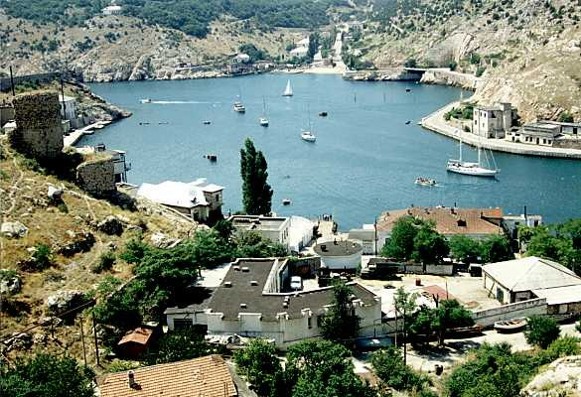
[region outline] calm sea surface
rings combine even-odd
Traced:
[[[445,165],[448,158],[457,156],[458,146],[455,141],[420,128],[416,123],[422,117],[460,96],[460,91],[450,87],[395,83],[363,83],[345,81],[338,76],[318,75],[262,75],[229,79],[221,79],[94,84],[91,89],[111,102],[133,112],[133,116],[84,138],[78,145],[106,144],[108,148],[125,150],[133,168],[128,175],[129,183],[157,183],[165,180],[190,181],[202,177],[225,187],[224,212],[241,210],[241,182],[239,174],[239,152],[245,138],[250,136],[267,157],[270,183],[274,189],[273,210],[282,215],[294,214],[312,217],[325,213],[332,213],[342,230],[373,222],[381,211],[416,205],[456,205],[464,207],[502,207],[506,213],[520,213],[526,204],[530,213],[541,213],[549,223],[581,216],[581,161],[546,159],[498,153],[494,156],[502,171],[495,180],[446,173]],[[316,143],[303,142],[299,136],[302,128],[308,128],[310,122],[317,137]],[[418,187],[413,182],[418,175],[437,179],[438,187]],[[236,114],[231,105],[240,97],[246,106],[246,114]],[[286,99],[280,95],[290,77],[295,95]],[[263,102],[270,122],[269,128],[260,127],[257,122],[263,111]],[[215,165],[202,157],[210,153],[219,156]],[[465,157],[476,157],[472,150],[465,146]],[[282,206],[282,198],[292,199],[292,206]],[[319,111],[328,111],[328,118],[317,117]],[[140,104],[141,98],[152,98],[152,103]],[[211,120],[212,125],[203,125],[202,120]]]

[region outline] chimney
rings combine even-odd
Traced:
[[[131,389],[134,389],[136,385],[134,371],[130,370],[127,374],[128,383],[128,387]]]

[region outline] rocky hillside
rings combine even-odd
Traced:
[[[86,194],[73,184],[48,174],[32,160],[12,152],[4,136],[0,140],[0,208],[1,212],[0,261],[0,355],[11,357],[39,350],[71,354],[76,357],[83,357],[79,327],[80,321],[84,321],[86,333],[91,330],[89,317],[77,318],[68,324],[53,316],[84,302],[87,296],[97,296],[96,285],[111,275],[126,281],[131,275],[131,267],[117,256],[127,242],[138,234],[143,236],[145,241],[160,245],[193,235],[197,225],[152,204],[139,203],[137,209],[128,210],[104,200],[98,200]],[[89,361],[94,359],[93,350],[88,348]]]
[[[400,65],[449,67],[457,71],[473,74],[481,78],[477,86],[475,99],[487,103],[503,100],[514,102],[525,120],[540,117],[556,118],[564,111],[574,114],[577,119],[581,118],[581,29],[581,0],[471,0],[463,1],[453,0],[403,0],[396,3],[383,0],[375,0],[372,5],[360,18],[366,20],[361,31],[350,44],[351,51],[356,51],[363,59],[371,62],[379,69]]]
[[[173,29],[146,25],[136,18],[121,16],[100,16],[87,20],[83,25],[66,28],[50,23],[42,25],[25,20],[12,18],[0,13],[0,25],[6,46],[0,47],[0,71],[6,72],[11,64],[16,75],[53,71],[68,70],[82,81],[92,82],[153,79],[174,79],[198,77],[210,77],[218,75],[217,67],[227,64],[243,44],[252,43],[259,49],[267,52],[270,57],[276,58],[285,53],[286,46],[303,38],[301,31],[282,29],[266,33],[249,24],[229,18],[224,18],[211,24],[211,33],[201,40]]]

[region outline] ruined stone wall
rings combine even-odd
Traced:
[[[36,158],[49,159],[56,158],[62,152],[63,146],[63,135],[61,123],[60,108],[57,92],[48,91],[39,91],[41,92],[27,93],[17,95],[13,100],[14,109],[17,128],[11,132],[10,140],[14,148],[19,151],[30,155]]]
[[[103,158],[85,162],[79,165],[76,170],[77,184],[83,189],[94,196],[99,197],[107,196],[116,191],[113,159],[110,157]]]

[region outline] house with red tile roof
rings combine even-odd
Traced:
[[[108,374],[99,379],[98,386],[101,397],[198,397],[202,396],[213,397],[237,397],[239,394],[232,375],[224,359],[218,355],[210,355],[189,360],[143,367],[126,372]]]

